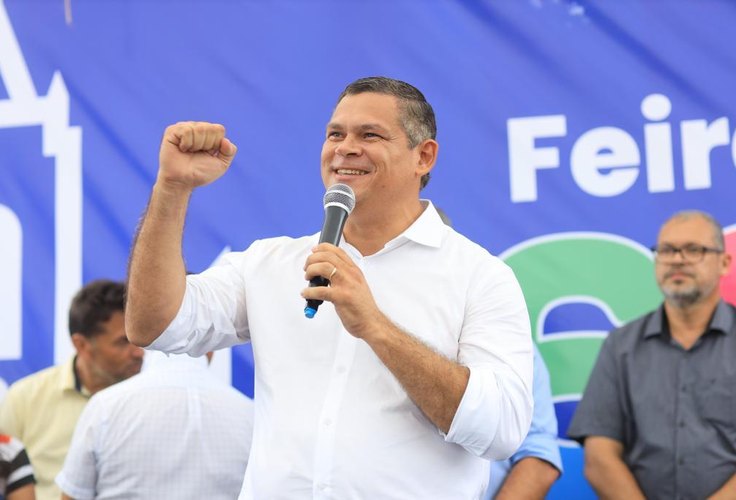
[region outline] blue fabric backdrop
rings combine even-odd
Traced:
[[[0,387],[70,355],[65,313],[71,297],[81,284],[97,277],[123,278],[131,239],[156,175],[158,145],[164,127],[181,119],[223,122],[240,151],[233,167],[221,181],[197,192],[192,200],[184,246],[189,270],[202,271],[226,248],[241,249],[257,238],[317,232],[322,220],[319,156],[325,125],[340,89],[357,77],[381,74],[412,82],[424,92],[437,111],[441,156],[425,194],[450,215],[456,228],[512,264],[524,287],[538,345],[549,367],[562,436],[606,331],[654,307],[661,298],[652,279],[650,246],[662,221],[676,209],[707,209],[727,227],[731,252],[736,235],[733,190],[736,180],[735,100],[736,76],[736,5],[728,1],[618,1],[284,0],[6,0],[0,3],[0,374]],[[550,498],[592,497],[581,475],[582,450],[562,439],[566,474],[554,487]],[[234,385],[252,396],[252,356],[247,346],[234,349],[226,361]],[[728,298],[736,296],[733,277],[723,284]]]

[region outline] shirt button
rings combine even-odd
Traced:
[[[684,458],[679,458],[678,461],[678,465],[684,465]]]
[[[323,421],[324,426],[328,427],[329,426],[330,426],[332,422],[331,419],[328,418]]]
[[[684,421],[680,421],[679,423],[679,427],[682,428],[686,427],[685,426],[685,422]]]
[[[328,487],[328,485],[324,483],[320,483],[318,486],[319,489],[322,490],[326,490]]]
[[[686,387],[684,384],[682,387],[681,385],[681,390],[682,392],[686,392]]]
[[[343,374],[346,370],[344,366],[338,366],[336,372],[339,374]]]

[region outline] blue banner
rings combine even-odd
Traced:
[[[243,249],[256,238],[317,232],[322,221],[319,155],[327,121],[341,88],[359,76],[384,75],[408,81],[423,91],[437,112],[440,157],[424,195],[450,215],[456,228],[512,265],[526,293],[536,342],[549,366],[559,420],[566,471],[549,498],[593,497],[582,476],[581,449],[563,437],[606,331],[655,307],[662,300],[653,278],[650,247],[662,222],[675,211],[694,208],[711,212],[727,229],[728,250],[736,253],[736,221],[732,195],[736,179],[735,99],[736,77],[736,6],[727,0],[702,0],[697,2],[524,0],[451,0],[190,1],[143,0],[0,0],[0,332],[0,389],[23,376],[66,358],[72,352],[65,319],[71,297],[84,282],[100,277],[123,279],[132,238],[156,176],[158,147],[165,126],[180,120],[223,122],[240,151],[232,168],[219,182],[195,192],[187,221],[184,249],[189,271],[202,271],[228,249]],[[253,393],[253,353],[244,345],[216,358],[225,377],[247,394]],[[722,282],[725,297],[736,301],[736,278],[733,273]]]

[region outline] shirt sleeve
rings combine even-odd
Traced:
[[[534,353],[534,373],[533,390],[534,408],[530,430],[520,447],[511,457],[511,463],[515,464],[524,458],[533,457],[547,461],[562,473],[563,469],[559,446],[557,442],[558,426],[552,398],[549,373],[541,355],[535,346]]]
[[[94,499],[96,495],[97,475],[97,463],[96,458],[98,451],[98,442],[100,438],[101,422],[100,398],[98,394],[91,399],[84,409],[77,423],[72,440],[61,471],[56,477],[55,482],[65,494],[77,500]]]
[[[11,438],[10,442],[5,446],[11,446],[17,451],[13,453],[14,456],[9,460],[10,464],[10,470],[7,479],[7,483],[5,493],[7,495],[16,490],[26,485],[35,483],[35,479],[33,473],[33,469],[31,465],[26,451],[20,442]]]
[[[147,348],[175,354],[186,353],[196,357],[213,350],[222,349],[248,340],[249,336],[242,268],[245,252],[226,254],[217,264],[198,275],[187,275],[185,296],[177,314],[165,331]]]
[[[624,442],[624,414],[619,397],[620,385],[615,353],[615,332],[608,335],[602,346],[582,398],[578,404],[567,433],[570,438],[575,440],[582,444],[587,436],[592,435],[602,436]]]
[[[470,369],[469,382],[445,440],[462,446],[474,455],[493,460],[506,459],[517,449],[528,432],[532,414],[532,370],[533,362],[531,332],[527,309],[521,289],[511,269],[501,261],[493,260],[490,265],[481,266],[477,271],[474,284],[469,291],[465,321],[460,336],[458,362]]]

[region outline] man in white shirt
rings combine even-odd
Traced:
[[[99,392],[90,401],[80,417],[63,468],[55,480],[63,493],[62,498],[79,500],[100,498],[151,499],[184,499],[230,500],[237,497],[243,481],[251,445],[253,418],[253,404],[251,400],[210,373],[205,356],[195,358],[185,355],[175,355],[168,358],[163,353],[149,353],[142,372],[126,381]]]
[[[191,191],[219,178],[229,168],[236,151],[221,125],[198,122],[179,123],[167,128],[162,141],[158,177],[132,253],[129,281],[128,334],[134,343],[169,352],[199,353],[251,340],[256,364],[254,442],[241,498],[480,498],[487,485],[490,459],[504,459],[516,450],[529,429],[532,406],[532,348],[527,311],[521,290],[509,267],[443,223],[430,201],[418,198],[437,159],[435,114],[421,93],[411,85],[379,76],[353,81],[340,96],[328,126],[322,152],[322,180],[326,187],[340,182],[354,189],[356,203],[339,246],[318,242],[318,236],[257,240],[244,252],[230,254],[220,264],[199,275],[186,277],[181,248],[184,219]],[[313,320],[303,317],[304,298],[326,301]],[[328,278],[330,285],[305,288],[305,281],[317,276]]]

